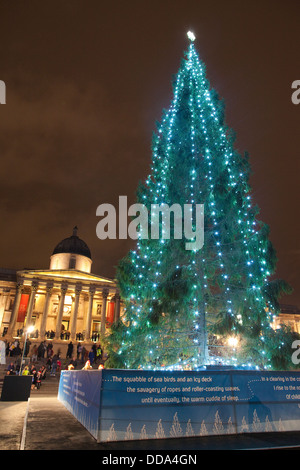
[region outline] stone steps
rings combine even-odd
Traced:
[[[31,396],[41,396],[39,397],[46,396],[57,396],[58,392],[59,384],[59,376],[54,377],[49,374],[47,374],[46,379],[42,380],[41,385],[39,389],[33,389],[31,392]]]
[[[57,372],[55,376],[51,376],[49,371],[47,368],[46,379],[42,380],[41,385],[39,389],[33,389],[31,392],[31,396],[57,396],[59,386],[60,372]],[[0,398],[1,395],[4,378],[7,372],[7,367],[11,362],[15,362],[17,358],[11,357],[6,357],[6,365],[0,365]],[[46,365],[46,359],[42,359],[34,363],[37,369],[42,365]],[[69,359],[61,359],[62,364],[61,369],[64,370],[69,362]],[[82,368],[83,364],[81,362],[77,368],[80,369]]]
[[[54,376],[50,376],[50,371],[47,370],[46,377],[47,378],[42,381],[40,389],[33,389],[30,394],[35,397],[38,393],[39,396],[54,396],[58,394],[59,381],[60,375],[59,373]],[[0,367],[0,398],[1,394],[5,375],[7,374],[7,367],[10,362],[15,362],[13,358],[7,356],[5,365],[1,364]],[[41,365],[45,365],[46,360],[42,360],[35,363],[37,370]]]

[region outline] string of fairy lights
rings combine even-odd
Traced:
[[[163,204],[170,199],[168,183],[172,174],[172,165],[179,148],[177,128],[178,115],[184,92],[189,91],[188,107],[189,111],[189,140],[191,161],[194,165],[190,172],[190,181],[186,181],[188,190],[186,204],[205,203],[205,208],[212,223],[211,230],[215,245],[215,258],[211,258],[200,251],[190,252],[190,268],[194,270],[195,283],[194,288],[195,293],[192,298],[193,324],[194,331],[200,330],[200,314],[210,315],[208,302],[204,302],[204,312],[200,312],[197,291],[202,288],[202,294],[210,291],[206,272],[210,265],[218,266],[219,275],[222,279],[223,289],[223,300],[227,314],[233,318],[233,324],[242,323],[245,319],[245,313],[235,308],[234,301],[237,289],[228,272],[228,258],[238,250],[243,250],[243,262],[246,266],[236,266],[236,269],[246,269],[248,279],[245,287],[238,287],[239,295],[244,295],[245,301],[251,299],[247,315],[251,323],[251,309],[265,310],[266,303],[260,286],[267,281],[270,274],[266,257],[266,248],[260,239],[256,218],[249,215],[252,205],[248,186],[243,183],[247,175],[242,172],[236,162],[236,155],[228,138],[227,130],[220,120],[220,110],[215,107],[203,65],[200,61],[194,46],[195,36],[189,31],[189,46],[186,61],[177,74],[174,89],[174,97],[169,109],[163,118],[154,139],[151,173],[146,180],[146,190],[142,196],[145,204]],[[130,307],[125,310],[124,322],[131,323],[118,354],[123,354],[125,350],[130,351],[139,345],[139,339],[146,340],[140,331],[140,324],[144,314],[145,279],[148,283],[148,289],[153,301],[157,300],[157,289],[163,280],[160,267],[163,263],[165,238],[156,241],[162,246],[158,251],[159,257],[153,255],[151,244],[138,238],[136,249],[131,252],[131,261],[140,281],[131,297]],[[216,176],[222,170],[226,169],[228,177],[228,191],[232,191],[236,188],[243,188],[243,206],[230,208],[236,218],[236,237],[228,243],[224,243],[224,228],[221,223],[223,210],[219,200],[215,195],[215,186]],[[199,185],[199,175],[197,171],[197,161],[202,158],[202,170],[206,169],[204,177],[210,190],[208,200],[202,201],[202,191]],[[181,358],[168,368],[200,367],[200,353],[186,360]],[[155,350],[150,349],[153,339],[150,333],[146,338],[149,343],[149,357],[154,360],[147,364],[141,364],[142,368],[159,368],[154,359],[160,357],[159,344],[155,345]],[[225,358],[213,354],[204,358],[206,363],[222,362],[236,364],[235,354]],[[266,314],[266,321],[269,325],[273,321],[271,305],[269,310]],[[186,328],[182,328],[178,334],[178,342],[181,335],[188,335],[190,324]],[[191,345],[184,348],[197,348],[198,340],[196,335]],[[250,256],[256,246],[256,257]],[[202,136],[200,146],[198,135]],[[260,339],[263,345],[264,339],[262,335]],[[236,347],[236,340],[231,343]],[[172,343],[169,348],[175,348]],[[232,292],[234,286],[235,296]],[[200,280],[199,273],[203,276]]]

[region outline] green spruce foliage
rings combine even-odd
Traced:
[[[197,368],[214,360],[224,360],[249,361],[261,367],[286,368],[291,365],[291,343],[296,336],[285,329],[274,331],[270,325],[279,309],[278,299],[280,294],[289,292],[290,288],[284,281],[270,280],[275,271],[276,255],[269,238],[269,228],[258,218],[259,210],[252,199],[249,182],[250,168],[248,153],[241,155],[234,149],[234,134],[224,123],[224,104],[207,81],[204,64],[199,60],[193,41],[191,42],[174,81],[174,96],[169,109],[165,111],[153,138],[151,171],[145,182],[140,184],[137,193],[137,202],[145,205],[151,214],[151,204],[179,204],[183,208],[185,204],[204,204],[204,246],[198,250],[186,250],[186,240],[171,235],[169,239],[163,238],[164,223],[160,218],[160,239],[151,238],[151,221],[149,217],[149,239],[137,239],[136,248],[120,261],[117,274],[121,295],[125,302],[125,313],[118,324],[114,324],[106,345],[109,356],[106,367],[123,368],[151,368],[182,367]],[[239,350],[236,354],[226,345],[228,336],[239,337]],[[217,345],[212,339],[218,335]]]

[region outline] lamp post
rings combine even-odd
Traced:
[[[234,349],[238,346],[238,338],[236,336],[232,336],[228,338],[228,345]]]
[[[28,327],[25,332],[25,339],[23,349],[22,357],[20,367],[19,375],[23,374],[22,373],[22,367],[24,356],[25,351],[26,349],[26,345],[28,334],[32,333],[34,329],[34,326],[32,325]]]

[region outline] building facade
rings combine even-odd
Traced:
[[[24,340],[24,334],[28,326],[33,326],[34,330],[30,338],[32,342],[51,341],[56,349],[60,349],[62,354],[71,340],[74,344],[79,341],[90,346],[94,342],[101,342],[109,330],[112,323],[117,322],[122,315],[122,304],[117,286],[114,280],[92,273],[92,258],[91,253],[86,243],[78,237],[78,228],[74,227],[72,235],[58,243],[51,255],[49,269],[34,270],[26,269],[20,270],[0,269],[0,339],[12,343],[17,337],[22,344]],[[281,312],[275,319],[272,325],[274,329],[279,328],[281,324],[286,324],[300,334],[300,311],[297,307],[289,305],[282,305]]]
[[[300,311],[298,307],[294,305],[284,304],[280,305],[281,311],[280,315],[275,318],[273,325],[272,325],[274,329],[280,328],[280,325],[283,324],[291,328],[295,332],[300,334]]]
[[[121,308],[120,296],[115,281],[92,273],[92,260],[91,253],[86,243],[79,238],[75,227],[71,236],[61,241],[55,248],[51,256],[49,269],[33,270],[25,269],[17,271],[5,269],[0,269],[0,339],[10,342],[17,338],[23,338],[27,327],[33,326],[34,330],[30,337],[39,342],[50,339],[56,345],[61,346],[67,342],[81,341],[88,343],[101,340],[107,333],[111,324],[119,319]]]

